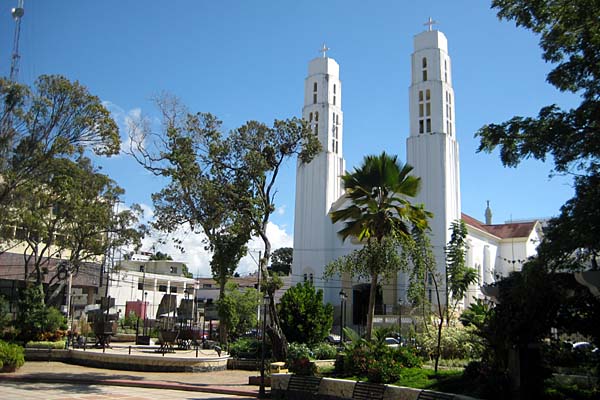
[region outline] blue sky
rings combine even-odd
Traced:
[[[190,110],[211,112],[223,120],[225,129],[235,128],[252,119],[270,123],[276,118],[300,116],[303,100],[303,86],[309,60],[319,55],[318,50],[324,41],[331,49],[328,54],[339,63],[343,90],[344,132],[344,154],[349,170],[367,155],[385,151],[405,157],[405,144],[408,133],[408,89],[413,36],[426,28],[422,24],[430,17],[441,23],[437,27],[447,35],[453,66],[457,133],[461,158],[462,211],[482,220],[486,200],[490,200],[495,222],[556,215],[564,201],[572,196],[571,178],[548,177],[552,164],[529,160],[516,169],[502,168],[497,152],[491,155],[475,153],[479,142],[472,136],[483,124],[503,121],[515,115],[535,115],[543,105],[555,103],[568,108],[579,100],[573,95],[561,94],[544,81],[551,66],[542,61],[537,37],[509,22],[500,22],[488,2],[467,0],[406,1],[313,0],[293,1],[229,0],[211,1],[105,0],[101,1],[25,0],[25,15],[22,21],[20,82],[31,84],[39,74],[60,74],[79,81],[108,104],[126,139],[125,117],[140,112],[152,118],[156,113],[150,99],[164,90],[179,97]],[[126,155],[98,161],[106,172],[126,190],[125,202],[151,205],[150,194],[161,189],[163,182],[149,175]],[[273,218],[275,245],[291,245],[293,226],[295,162],[291,162],[279,181],[277,203],[279,210]],[[0,74],[9,75],[14,25],[9,11],[18,0],[3,0],[0,9]],[[208,275],[207,256],[201,254],[198,241],[183,233],[190,244],[184,255],[177,256],[187,262],[195,273]],[[256,268],[249,258],[242,264],[242,273]]]

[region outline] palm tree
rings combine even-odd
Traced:
[[[385,238],[409,238],[412,226],[423,230],[427,228],[427,220],[432,214],[424,210],[423,205],[414,205],[406,198],[416,196],[420,187],[420,178],[410,175],[413,168],[409,165],[400,163],[395,156],[390,156],[384,152],[378,156],[367,156],[360,167],[342,176],[346,196],[351,202],[347,208],[334,211],[329,215],[333,222],[344,221],[345,225],[338,233],[344,240],[353,236],[370,248],[371,246],[381,248]],[[377,286],[381,269],[379,264],[386,261],[379,259],[369,265],[370,285],[369,302],[367,320],[367,339],[371,338]],[[373,254],[385,254],[374,249]]]

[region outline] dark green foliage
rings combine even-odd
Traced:
[[[330,304],[323,304],[323,293],[322,289],[316,290],[312,284],[308,281],[299,284],[287,290],[282,297],[278,307],[281,320],[281,326],[286,336],[290,342],[313,344],[323,341],[330,331],[333,323],[333,306]]]
[[[581,95],[582,100],[578,107],[570,110],[561,110],[556,104],[542,108],[537,117],[514,117],[505,123],[485,125],[475,134],[481,138],[479,150],[489,152],[499,147],[501,160],[505,166],[515,167],[523,160],[531,157],[542,160],[553,158],[555,172],[574,175],[575,196],[562,207],[560,216],[551,220],[546,230],[546,239],[539,248],[539,256],[544,258],[548,268],[573,270],[598,267],[596,258],[600,252],[600,213],[596,202],[600,189],[600,147],[598,139],[600,131],[600,8],[596,0],[554,0],[550,1],[508,0],[496,0],[492,3],[500,18],[510,20],[540,35],[540,43],[544,59],[554,64],[554,68],[547,76],[547,81],[562,91],[568,91]]]
[[[30,286],[22,290],[18,304],[19,309],[15,324],[19,332],[17,338],[21,342],[26,343],[32,340],[42,340],[45,333],[53,334],[60,329],[66,329],[66,319],[58,309],[51,307],[47,307],[44,303],[42,290],[40,286]]]
[[[15,344],[11,344],[0,340],[0,367],[4,370],[13,371],[21,367],[25,363],[23,347]]]
[[[129,311],[131,312],[119,321],[122,328],[125,329],[129,328],[130,329],[134,329],[139,326],[141,322],[141,318],[139,316],[138,317],[134,311]]]
[[[4,332],[4,330],[8,328],[11,324],[11,317],[9,313],[9,304],[7,300],[2,296],[0,296],[0,337]]]
[[[271,262],[271,270],[273,273],[277,273],[281,275],[289,275],[293,259],[293,249],[289,247],[285,247],[274,250],[272,255]]]
[[[288,363],[289,371],[295,374],[303,376],[313,376],[316,374],[317,370],[316,364],[306,357],[302,357],[300,358],[294,359]]]
[[[245,358],[256,359],[261,356],[261,351],[262,341],[258,340],[255,338],[241,338],[229,344],[229,352],[232,357],[239,358]],[[271,357],[271,349],[270,344],[267,340],[266,347],[266,354],[265,356],[267,359]]]
[[[315,359],[320,360],[331,360],[335,359],[338,352],[336,347],[328,343],[322,342],[312,347],[312,351]]]
[[[235,283],[229,282],[226,286],[226,290],[223,297],[219,298],[217,305],[219,311],[219,315],[229,328],[228,331],[230,338],[235,339],[256,326],[256,312],[258,304],[258,291],[253,288],[246,288],[242,291]]]
[[[375,337],[373,340],[361,339],[353,330],[346,328],[345,333],[346,337],[350,338],[353,342],[345,344],[345,349],[344,353],[336,358],[335,369],[336,373],[345,376],[349,376],[366,377],[370,382],[379,383],[396,383],[400,377],[401,371],[404,368],[420,367],[422,363],[421,359],[415,354],[414,349],[406,347],[400,347],[394,348],[386,346],[385,339],[386,334],[385,330],[375,331]]]
[[[290,342],[288,349],[288,362],[289,362],[303,358],[309,359],[314,357],[313,353],[311,349],[304,343]]]
[[[11,122],[1,136],[0,143],[0,156],[9,163],[0,163],[0,173],[3,179],[0,185],[0,204],[10,204],[12,193],[23,184],[37,179],[38,174],[44,174],[49,162],[57,158],[68,158],[82,154],[87,149],[99,155],[111,155],[118,154],[120,146],[118,127],[98,97],[90,94],[86,88],[77,82],[72,82],[60,75],[41,75],[35,82],[32,88],[12,82],[4,78],[0,79],[0,120],[4,129],[6,120]]]

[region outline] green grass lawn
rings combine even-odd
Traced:
[[[414,388],[433,390],[460,394],[465,393],[465,383],[463,377],[463,369],[451,369],[441,370],[436,374],[433,369],[419,368],[404,368],[401,372],[401,377],[399,381],[395,383],[396,385]]]

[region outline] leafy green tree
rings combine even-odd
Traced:
[[[228,282],[226,286],[226,290],[224,296],[218,299],[217,305],[221,322],[225,322],[229,328],[228,335],[232,338],[237,338],[256,326],[257,320],[257,316],[256,312],[258,305],[259,295],[257,290],[253,288],[246,288],[242,291],[236,283]]]
[[[132,146],[130,152],[140,164],[153,173],[167,178],[169,182],[161,191],[152,195],[156,218],[153,226],[161,231],[172,232],[187,224],[194,233],[203,233],[206,237],[206,249],[212,250],[211,269],[213,277],[220,285],[220,297],[224,297],[226,282],[234,273],[239,261],[246,253],[246,244],[250,238],[251,227],[244,221],[249,194],[249,183],[231,171],[215,163],[226,158],[226,147],[220,130],[221,122],[209,113],[191,114],[175,97],[164,95],[154,100],[163,117],[164,131],[157,134],[152,133],[146,120],[142,119],[132,124],[130,133]],[[227,323],[220,325],[220,338],[227,338]],[[222,316],[223,322],[228,320]]]
[[[293,249],[289,247],[284,247],[275,250],[272,255],[271,262],[271,270],[272,272],[284,275],[289,275],[291,269],[293,258]]]
[[[479,151],[491,152],[499,147],[501,161],[505,166],[516,167],[523,159],[532,158],[543,160],[553,159],[555,173],[569,174],[574,177],[575,196],[562,207],[560,215],[549,222],[544,240],[539,247],[538,253],[545,261],[547,268],[575,270],[591,267],[598,270],[597,260],[600,250],[600,211],[596,204],[600,189],[600,147],[597,140],[600,123],[600,40],[599,18],[600,10],[595,1],[581,0],[556,0],[541,2],[533,2],[525,0],[494,0],[491,6],[497,10],[499,18],[514,21],[517,25],[531,30],[539,35],[543,58],[555,67],[547,74],[547,81],[561,91],[571,92],[581,96],[581,103],[573,109],[564,110],[556,105],[543,106],[536,117],[515,116],[504,123],[484,125],[476,134],[481,139]]]
[[[377,258],[377,256],[391,254],[386,251],[390,244],[383,244],[385,237],[409,239],[412,226],[426,230],[427,220],[432,214],[424,210],[423,205],[414,205],[406,198],[416,196],[420,186],[420,179],[411,175],[412,167],[408,165],[402,165],[395,156],[389,156],[384,152],[378,156],[366,156],[361,166],[342,176],[346,196],[350,202],[346,208],[334,211],[330,215],[333,222],[345,222],[344,226],[338,233],[344,240],[349,237],[353,237],[364,243],[366,247],[378,246],[368,251],[373,257],[367,271],[370,282],[370,289],[367,319],[367,338],[371,338],[376,297],[380,274],[396,266],[392,263],[386,262],[386,258]],[[347,266],[354,270],[350,264],[338,264],[339,267]]]
[[[89,93],[87,89],[78,82],[72,82],[62,76],[54,75],[41,75],[32,88],[12,82],[4,78],[0,79],[0,100],[3,104],[0,108],[0,154],[3,161],[0,165],[0,218],[19,216],[19,210],[14,205],[15,190],[26,183],[38,179],[39,175],[45,175],[49,164],[56,158],[77,158],[87,149],[98,155],[111,155],[119,153],[120,141],[118,128],[99,98]]]
[[[171,261],[174,259],[169,254],[163,253],[159,251],[151,255],[149,259],[152,261],[160,261],[162,260]]]
[[[275,209],[276,182],[283,163],[295,157],[302,163],[309,163],[321,149],[319,141],[309,128],[307,122],[296,118],[284,120],[275,120],[272,127],[256,121],[251,121],[230,133],[226,140],[222,142],[223,146],[213,146],[212,149],[219,149],[212,152],[213,165],[230,171],[236,175],[239,181],[247,182],[249,190],[245,198],[246,204],[244,208],[244,226],[251,227],[253,233],[262,239],[264,247],[259,263],[262,275],[267,283],[264,287],[269,298],[269,325],[267,329],[273,348],[273,356],[278,360],[286,360],[287,341],[281,327],[274,299],[274,292],[277,287],[275,276],[270,276],[267,268],[271,255],[271,244],[267,231],[271,216]]]
[[[330,331],[333,323],[333,306],[328,303],[323,305],[323,291],[320,289],[316,290],[310,281],[306,281],[288,289],[282,297],[278,306],[282,327],[286,337],[291,342],[304,343],[310,345],[316,344],[323,341]]]
[[[12,205],[21,210],[19,217],[11,222],[16,228],[17,237],[26,247],[24,254],[24,280],[32,280],[37,286],[43,282],[45,273],[52,258],[60,257],[68,261],[63,261],[50,278],[48,288],[56,287],[48,293],[46,300],[50,301],[61,292],[66,282],[68,273],[76,275],[81,264],[103,255],[112,247],[132,244],[137,246],[145,232],[144,225],[135,225],[142,212],[140,207],[135,206],[115,213],[114,203],[123,192],[108,176],[98,173],[87,158],[81,157],[74,161],[64,158],[56,158],[48,161],[46,170],[17,188],[13,193],[18,195]]]
[[[33,340],[41,340],[42,334],[47,332],[52,333],[61,328],[66,328],[66,318],[55,308],[46,306],[44,302],[44,293],[41,285],[29,285],[21,291],[18,303],[18,310],[15,325],[19,332],[17,339],[26,343]]]
[[[478,274],[476,270],[466,265],[467,244],[466,239],[468,233],[466,225],[463,220],[456,220],[451,223],[451,238],[446,247],[446,261],[447,265],[446,269],[447,291],[447,314],[446,321],[449,325],[450,317],[450,310],[454,311],[460,301],[464,300],[467,294],[469,287],[478,280]]]
[[[496,0],[491,3],[501,19],[510,20],[540,36],[540,45],[544,60],[554,65],[546,80],[559,90],[573,93],[580,96],[581,102],[573,109],[562,109],[556,105],[544,106],[535,117],[516,116],[507,121],[482,127],[476,134],[480,139],[479,150],[489,152],[499,148],[501,161],[505,166],[516,167],[523,159],[534,158],[541,160],[551,159],[554,165],[553,172],[573,176],[575,195],[563,205],[559,216],[550,220],[545,230],[545,236],[538,248],[538,257],[524,265],[522,274],[514,274],[498,283],[500,301],[483,330],[493,352],[493,365],[499,375],[509,368],[503,351],[513,348],[520,351],[520,370],[528,376],[521,377],[522,397],[537,398],[543,387],[543,376],[537,372],[542,371],[539,355],[532,355],[532,344],[539,344],[542,337],[547,335],[550,327],[564,326],[569,331],[576,329],[589,334],[597,341],[598,333],[578,317],[586,316],[585,321],[597,314],[598,301],[589,297],[590,293],[575,286],[570,291],[562,292],[572,281],[572,277],[557,272],[597,269],[600,250],[600,209],[596,206],[600,191],[600,148],[597,141],[600,123],[600,9],[596,1],[580,0],[555,0],[542,2],[521,0]],[[579,319],[563,325],[567,315]]]

